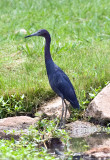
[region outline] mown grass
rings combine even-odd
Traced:
[[[94,88],[100,86],[104,86],[106,82],[110,80],[110,28],[109,30],[110,22],[110,18],[109,14],[110,2],[109,0],[95,0],[91,1],[87,0],[77,0],[79,1],[71,0],[52,1],[44,0],[39,1],[33,0],[26,0],[22,1],[12,0],[2,0],[0,7],[0,51],[0,95],[7,95],[15,94],[20,95],[25,94],[27,97],[27,101],[33,101],[34,104],[39,104],[38,103],[55,95],[51,89],[49,85],[46,73],[45,65],[44,60],[44,39],[39,37],[34,37],[27,40],[23,39],[25,35],[19,32],[23,27],[27,31],[27,35],[33,33],[42,28],[47,29],[50,33],[52,38],[51,47],[51,52],[54,62],[59,66],[66,72],[73,84],[78,98],[81,103],[85,99],[84,92],[88,93],[90,91],[90,87]]]

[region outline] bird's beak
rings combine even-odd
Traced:
[[[39,36],[39,32],[35,32],[37,33],[34,33],[30,35],[23,37],[26,38],[34,36]]]

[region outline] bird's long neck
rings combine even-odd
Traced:
[[[51,57],[50,50],[50,46],[51,38],[49,34],[47,34],[45,38],[46,42],[45,43],[45,63],[47,72],[48,78],[50,77],[49,74],[50,76],[52,72],[53,74],[54,67],[54,63]]]
[[[46,42],[45,43],[45,62],[48,60],[52,59],[51,56],[50,52],[50,48],[51,38],[49,34],[45,37]]]

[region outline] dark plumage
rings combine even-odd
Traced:
[[[48,77],[49,81],[51,87],[54,91],[55,92],[62,98],[62,107],[63,105],[62,111],[61,124],[62,122],[64,111],[64,102],[66,106],[65,114],[65,118],[66,117],[67,109],[67,105],[65,99],[70,102],[74,109],[75,108],[79,109],[79,104],[77,99],[76,96],[74,89],[67,75],[54,63],[51,57],[50,51],[50,47],[51,39],[50,35],[48,31],[44,29],[42,29],[37,32],[25,37],[25,38],[33,36],[40,36],[44,37],[46,41],[45,46],[45,63]]]

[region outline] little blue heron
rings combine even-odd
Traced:
[[[62,101],[62,114],[60,124],[60,129],[62,125],[63,122],[64,124],[65,126],[65,122],[67,111],[67,109],[68,107],[66,102],[65,99],[70,102],[70,104],[74,107],[72,108],[79,109],[79,104],[73,87],[72,84],[69,79],[67,75],[53,62],[50,52],[50,47],[51,39],[50,35],[48,31],[44,29],[42,29],[38,31],[37,32],[32,34],[25,37],[26,38],[34,36],[40,36],[45,38],[45,63],[48,77],[50,85],[54,92],[58,94],[57,95],[61,97]],[[64,109],[64,103],[66,107],[66,109]],[[65,110],[65,117],[64,114],[64,110]],[[64,117],[64,123],[63,120],[63,115]]]

